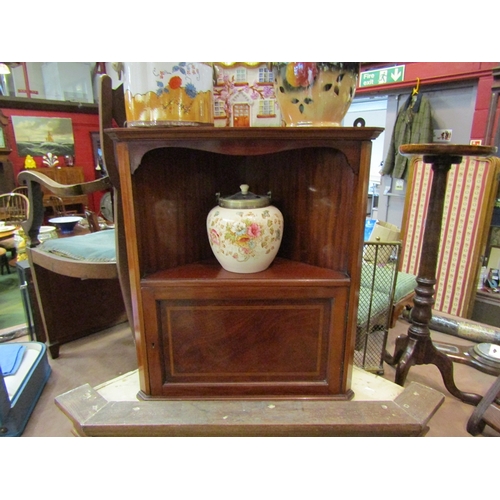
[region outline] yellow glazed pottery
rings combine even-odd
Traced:
[[[208,63],[192,62],[129,62],[124,64],[124,84],[127,126],[197,126],[204,125],[213,126],[213,85],[214,73],[212,65]]]
[[[315,62],[278,62],[272,64],[276,97],[286,126],[340,126],[341,122],[348,110],[355,94],[359,70],[359,63]]]

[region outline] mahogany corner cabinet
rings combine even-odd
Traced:
[[[223,128],[209,127],[135,128],[113,128],[105,131],[114,141],[122,196],[140,384],[140,399],[317,399],[350,400],[353,395],[351,384],[363,240],[372,142],[384,129],[367,127],[337,128]],[[207,235],[206,216],[216,204],[216,193],[235,194],[241,184],[248,184],[253,193],[272,193],[272,202],[284,215],[284,230],[278,256],[267,270],[252,275],[226,272],[214,258]]]

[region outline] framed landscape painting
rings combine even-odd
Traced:
[[[12,116],[12,121],[18,154],[23,157],[28,155],[35,156],[42,156],[50,152],[56,156],[74,155],[74,140],[72,122],[70,118]]]

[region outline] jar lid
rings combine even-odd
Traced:
[[[265,196],[255,194],[249,191],[249,185],[245,184],[240,186],[241,191],[231,196],[223,197],[218,196],[218,203],[220,207],[239,209],[246,209],[266,207],[270,205],[270,193]]]

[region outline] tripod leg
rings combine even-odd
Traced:
[[[415,351],[418,345],[417,341],[413,338],[409,338],[406,344],[406,347],[404,351],[401,355],[396,367],[395,383],[403,387],[410,368],[415,364]]]
[[[457,387],[454,380],[453,369],[453,363],[450,358],[433,347],[434,351],[431,363],[438,367],[438,368],[441,373],[445,387],[451,394],[467,404],[476,405],[481,401],[482,397],[478,394],[462,392]]]
[[[401,335],[396,338],[395,345],[394,354],[392,357],[387,350],[384,352],[384,356],[383,358],[384,362],[385,362],[391,366],[396,366],[403,354],[406,348],[409,338],[407,335]]]

